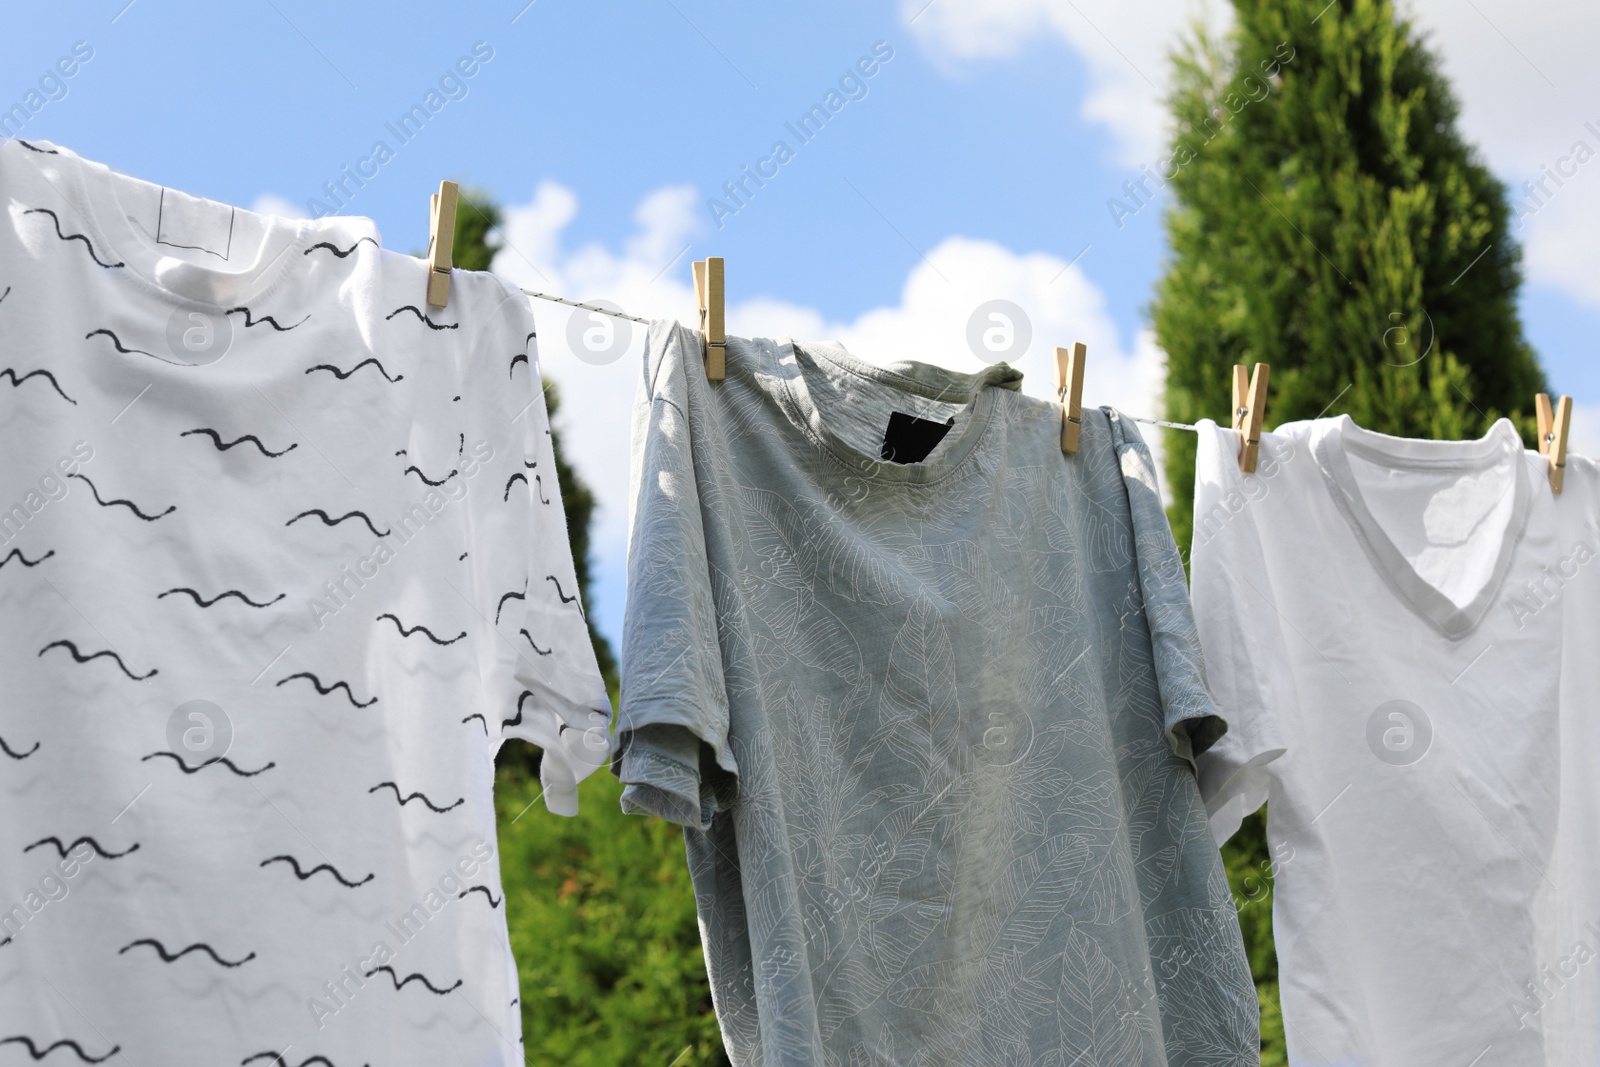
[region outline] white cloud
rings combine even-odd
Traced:
[[[1231,23],[1231,5],[1222,0],[935,0],[900,0],[901,17],[933,60],[948,69],[959,70],[975,61],[1010,57],[1045,33],[1062,39],[1085,62],[1090,87],[1080,106],[1083,118],[1106,127],[1115,140],[1118,162],[1131,167],[1154,163],[1165,154],[1168,124],[1163,102],[1169,75],[1168,51],[1197,20],[1216,33]]]
[[[254,202],[250,205],[249,210],[257,214],[299,219],[308,217],[301,208],[282,197],[269,193],[264,193],[257,197]]]
[[[1043,397],[1054,397],[1053,347],[1083,340],[1090,354],[1085,377],[1085,405],[1108,404],[1136,414],[1156,415],[1164,358],[1147,332],[1128,341],[1119,335],[1100,290],[1079,267],[1044,253],[1017,253],[990,241],[950,236],[909,273],[896,305],[872,309],[848,321],[835,321],[821,311],[769,295],[756,295],[729,304],[728,325],[730,334],[840,341],[858,357],[880,363],[911,359],[971,372],[994,360],[978,358],[966,345],[968,319],[981,303],[1006,299],[1027,310],[1032,332],[1031,348],[1011,361],[1025,372],[1024,392]],[[573,192],[548,182],[540,185],[530,203],[506,209],[506,245],[496,257],[495,271],[527,288],[585,301],[610,300],[633,315],[693,321],[694,305],[686,247],[702,227],[693,188],[669,187],[649,194],[634,213],[637,229],[619,251],[594,243],[568,248],[561,237],[578,210]],[[595,317],[555,304],[535,302],[542,368],[560,386],[564,448],[601,501],[594,541],[603,566],[616,566],[626,535],[630,411],[639,370],[645,326]],[[578,359],[567,339],[575,315],[576,329],[619,329],[633,335],[625,354],[599,367]],[[739,293],[737,261],[730,264],[730,289]]]

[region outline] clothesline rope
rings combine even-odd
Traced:
[[[621,312],[544,293],[523,289],[526,295],[543,300],[562,304],[607,315],[613,317],[647,325],[651,323],[649,319],[632,316]]]
[[[531,297],[595,312],[613,317],[649,325],[651,320],[633,316],[617,311],[523,288],[524,293]],[[1130,416],[1137,422],[1171,429],[1198,432],[1198,426],[1136,416]]]

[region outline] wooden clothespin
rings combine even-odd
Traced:
[[[723,257],[709,257],[705,260],[693,262],[693,272],[701,331],[705,340],[704,360],[708,380],[719,381],[725,379],[726,357],[724,263]]]
[[[1062,404],[1062,420],[1061,447],[1064,454],[1075,454],[1078,450],[1080,441],[1083,379],[1086,360],[1086,345],[1075,342],[1071,350],[1060,346],[1055,349],[1058,374],[1058,395]]]
[[[1549,460],[1548,476],[1553,494],[1560,495],[1563,487],[1571,409],[1571,396],[1562,396],[1553,409],[1549,394],[1536,394],[1536,409],[1539,452]]]
[[[445,180],[440,183],[439,192],[430,198],[430,230],[426,303],[432,307],[445,307],[448,302],[453,255],[453,246],[459,191],[457,182]]]
[[[1248,375],[1243,365],[1234,365],[1232,390],[1233,410],[1232,428],[1242,433],[1242,441],[1239,456],[1240,471],[1253,474],[1257,467],[1260,440],[1270,372],[1270,365],[1257,362]]]

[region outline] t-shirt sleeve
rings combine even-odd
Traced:
[[[1229,725],[1220,717],[1205,686],[1201,653],[1180,557],[1163,507],[1152,456],[1134,423],[1111,409],[1107,409],[1129,503],[1135,541],[1137,579],[1151,640],[1157,682],[1162,701],[1166,733],[1175,752],[1192,762],[1225,735]]]
[[[737,770],[729,744],[729,710],[702,500],[701,425],[709,415],[710,388],[701,373],[696,335],[675,324],[656,323],[650,330],[634,411],[631,475],[632,510],[628,560],[628,594],[622,646],[623,679],[614,770],[626,787],[621,801],[625,811],[659,816],[681,825],[708,828],[713,814],[729,800]]]
[[[1263,474],[1245,475],[1238,468],[1239,435],[1206,419],[1200,423],[1191,568],[1192,600],[1211,693],[1230,726],[1228,734],[1198,758],[1201,790],[1218,844],[1238,830],[1243,818],[1267,801],[1272,777],[1268,766],[1286,751],[1279,720],[1293,700],[1293,686],[1283,674],[1288,663],[1273,584],[1262,546],[1256,504],[1267,492]],[[1272,446],[1264,439],[1263,452]]]
[[[579,591],[557,475],[532,314],[524,295],[497,285],[486,287],[501,302],[478,313],[470,304],[483,294],[459,283],[462,323],[482,323],[460,378],[460,399],[449,406],[462,409],[457,476],[466,484],[467,558],[461,561],[470,573],[474,606],[483,629],[478,658],[485,693],[484,728],[495,751],[506,739],[520,739],[541,747],[540,773],[545,803],[552,813],[574,816],[578,811],[577,783],[609,760],[610,701],[598,668]]]

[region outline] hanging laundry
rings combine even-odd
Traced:
[[[1110,409],[1084,411],[1080,452],[1061,452],[1062,408],[1019,393],[1020,372],[1001,364],[967,375],[915,363],[871,367],[836,345],[727,338],[726,380],[708,383],[697,334],[671,324],[652,326],[634,418],[634,497],[617,763],[627,809],[684,824],[716,1009],[733,1064],[1256,1064],[1259,1044],[1256,1000],[1223,867],[1211,838],[1190,758],[1224,733],[1203,683],[1182,570],[1161,506],[1149,455],[1134,427]]]
[[[1504,419],[1476,442],[1403,440],[1367,431],[1342,417],[1286,425],[1263,437],[1257,472],[1239,473],[1239,435],[1205,421],[1200,428],[1192,569],[1194,601],[1211,690],[1231,730],[1199,758],[1202,784],[1219,842],[1267,800],[1280,995],[1290,1060],[1295,1065],[1422,1063],[1573,1065],[1596,1062],[1600,993],[1600,795],[1592,765],[1600,747],[1595,646],[1600,634],[1600,469],[1584,458],[1569,458],[1563,495],[1552,497],[1545,458],[1528,451]]]
[[[423,307],[427,271],[421,261],[385,251],[367,219],[294,220],[257,215],[129,178],[42,141],[0,143],[0,453],[0,678],[0,1056],[142,1064],[523,1064],[517,985],[507,937],[492,797],[494,752],[509,738],[540,745],[548,808],[573,815],[577,781],[606,760],[609,707],[582,616],[554,468],[531,317],[524,296],[486,274],[457,272],[448,313]]]

